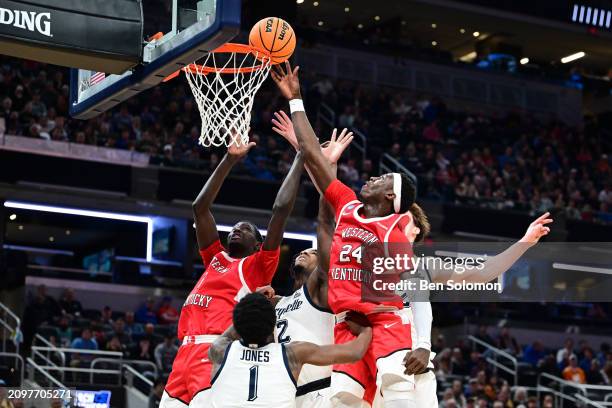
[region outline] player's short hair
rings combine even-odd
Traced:
[[[269,337],[273,332],[276,321],[276,315],[274,307],[266,297],[259,293],[251,293],[242,298],[233,311],[233,323],[234,327],[242,339],[245,345],[256,345],[261,346],[266,344]]]
[[[257,242],[263,242],[263,237],[261,233],[257,227],[253,222],[246,220],[241,220],[243,221],[239,221],[239,223],[245,223],[249,225],[250,225],[254,232]]]
[[[400,173],[401,179],[401,190],[400,209],[399,213],[402,214],[408,211],[414,203],[416,199],[417,191],[416,181],[404,173]]]
[[[419,234],[415,237],[415,242],[420,242],[424,240],[431,230],[431,226],[427,216],[421,207],[415,202],[410,206],[410,212],[413,217],[415,226],[419,228],[420,230]]]

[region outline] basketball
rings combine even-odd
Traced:
[[[249,36],[249,42],[250,46],[264,50],[270,54],[272,64],[276,64],[281,63],[288,59],[294,52],[296,45],[296,39],[294,31],[290,25],[285,20],[275,17],[267,17],[256,23],[251,30]]]

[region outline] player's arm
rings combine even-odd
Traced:
[[[405,368],[405,373],[409,375],[421,373],[426,369],[429,363],[431,344],[431,333],[433,318],[431,302],[411,302],[410,306],[412,310],[413,318],[413,324],[418,338],[412,340],[414,344],[412,351],[408,352],[404,360]]]
[[[318,187],[319,191],[326,191],[331,182],[336,178],[329,164],[323,154],[317,138],[307,117],[302,104],[301,107],[292,106],[292,120],[294,125],[299,146],[305,157],[305,160],[309,167],[311,173],[312,180]],[[292,70],[288,61],[286,61],[284,71],[279,65],[273,68],[271,75],[283,95],[290,101],[299,99],[298,106],[301,102],[301,97],[298,73],[299,66]]]
[[[234,341],[240,338],[237,332],[232,325],[221,335],[215,340],[209,349],[208,354],[209,359],[213,364],[213,371],[216,371],[217,367],[222,363],[227,347]]]
[[[353,340],[346,343],[334,345],[325,345],[321,346],[307,342],[293,342],[286,345],[287,354],[290,366],[295,377],[298,378],[301,368],[303,364],[310,364],[320,366],[326,366],[336,364],[352,363],[361,359],[365,354],[372,338],[372,331],[371,327],[362,326],[356,323],[351,322],[351,329],[357,337]]]
[[[548,211],[530,224],[524,236],[517,242],[501,253],[485,260],[481,267],[465,268],[461,273],[457,271],[434,268],[430,270],[432,281],[445,283],[449,280],[463,280],[467,282],[489,282],[497,278],[511,267],[529,248],[538,243],[541,238],[549,233],[551,229],[547,225],[553,222]]]
[[[198,244],[200,249],[205,249],[218,240],[219,238],[215,221],[211,211],[212,204],[216,198],[224,181],[230,172],[232,168],[256,143],[251,142],[246,145],[230,145],[227,152],[205,184],[193,203],[192,206]]]
[[[303,155],[299,151],[295,157],[294,161],[290,170],[278,192],[274,203],[272,216],[269,223],[266,237],[263,243],[262,248],[267,251],[277,249],[281,244],[287,220],[293,209],[296,200],[304,165]]]

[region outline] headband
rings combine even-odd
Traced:
[[[392,173],[393,177],[393,192],[395,196],[395,197],[393,201],[393,205],[395,213],[399,213],[400,212],[401,202],[402,180],[401,175],[398,173]]]

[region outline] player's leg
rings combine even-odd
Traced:
[[[367,385],[373,383],[374,379],[371,375],[366,362],[371,355],[369,349],[364,359],[352,364],[344,364],[334,365],[331,380],[330,400],[334,408],[364,408],[370,405],[363,400]],[[350,331],[345,323],[338,323],[334,329],[334,344],[343,344],[356,338]]]
[[[373,340],[371,346],[375,362],[376,381],[381,391],[385,408],[409,408],[416,407],[415,392],[415,381],[413,375],[405,375],[403,361],[406,354],[411,349],[411,338],[410,325],[406,324],[398,314],[390,313],[381,313],[369,316],[373,326]]]
[[[187,408],[190,400],[185,377],[189,370],[187,363],[188,357],[188,348],[181,346],[178,351],[172,366],[172,370],[167,381],[159,406],[161,408]]]
[[[426,371],[426,373],[415,375],[415,398],[418,403],[419,408],[438,408],[437,389],[437,382],[433,370]]]
[[[190,395],[190,408],[206,408],[210,406],[208,400],[210,396],[212,364],[208,357],[208,351],[210,347],[210,343],[188,345],[192,348],[189,361],[189,373],[187,379],[187,384]]]

